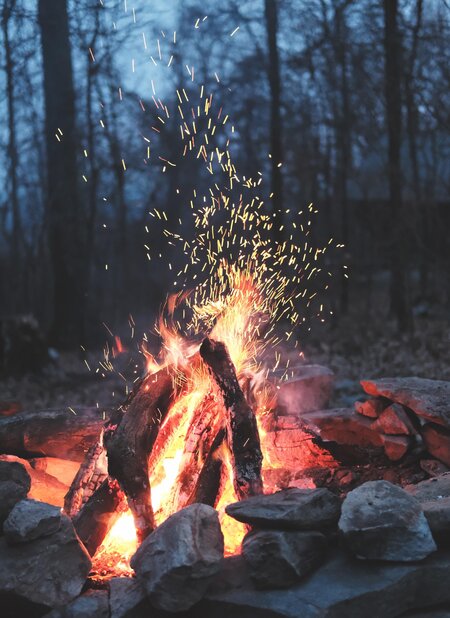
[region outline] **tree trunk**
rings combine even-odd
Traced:
[[[21,219],[18,195],[18,163],[14,93],[13,56],[9,27],[9,23],[16,4],[16,0],[11,0],[4,4],[1,15],[1,24],[4,44],[6,83],[6,93],[8,116],[8,138],[7,149],[9,161],[9,175],[11,186],[9,197],[11,203],[12,221],[11,256],[12,261],[11,276],[13,309],[17,308],[18,296],[20,284],[20,264],[21,254],[20,250],[21,236]]]
[[[52,340],[61,345],[72,345],[80,343],[83,332],[84,298],[85,275],[81,209],[78,194],[74,89],[66,0],[39,0],[39,13],[44,75],[44,92],[46,119],[45,126],[47,157],[47,204],[49,245],[53,274],[54,313],[51,336]]]
[[[407,301],[406,272],[406,262],[407,240],[404,227],[405,221],[402,204],[401,143],[401,124],[402,120],[400,82],[401,78],[400,67],[400,45],[397,21],[398,5],[398,0],[384,0],[384,8],[385,34],[384,38],[385,54],[385,79],[386,117],[388,133],[388,170],[389,200],[391,220],[390,258],[391,266],[391,282],[390,291],[391,305],[400,331],[405,331],[411,329],[411,320],[410,309]]]
[[[338,156],[338,189],[341,208],[341,226],[342,240],[348,252],[349,235],[348,196],[348,182],[351,150],[350,145],[351,124],[350,119],[350,100],[348,84],[347,51],[347,27],[345,15],[345,6],[335,8],[335,25],[337,52],[338,61],[340,66],[340,87],[341,109],[337,125],[338,145],[339,149]],[[349,302],[349,281],[346,275],[345,269],[342,269],[341,278],[341,313],[347,313]]]
[[[265,14],[267,37],[268,41],[269,63],[268,73],[270,90],[270,112],[271,116],[270,123],[271,163],[272,172],[271,181],[271,187],[274,221],[274,239],[278,242],[282,242],[284,236],[282,228],[283,224],[283,193],[281,168],[279,165],[282,161],[282,124],[280,110],[280,95],[281,91],[280,80],[279,58],[277,42],[278,17],[277,0],[265,0]]]

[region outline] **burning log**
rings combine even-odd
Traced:
[[[73,523],[77,534],[92,557],[119,516],[126,509],[126,502],[125,497],[116,481],[107,478],[89,499],[77,515],[73,518]]]
[[[253,495],[262,493],[263,489],[261,474],[262,458],[259,436],[255,415],[246,400],[238,381],[235,368],[224,343],[205,338],[200,346],[200,355],[209,368],[221,392],[227,415],[227,441],[231,454],[233,469],[233,482],[237,497],[241,500]]]
[[[177,477],[174,489],[173,502],[177,510],[195,502],[205,502],[197,496],[205,492],[202,485],[209,485],[211,481],[207,480],[213,468],[220,471],[221,463],[216,459],[213,464],[212,455],[224,440],[224,434],[221,430],[224,420],[218,408],[216,400],[211,393],[204,398],[194,416],[187,431],[185,444],[180,466],[180,472]],[[205,491],[210,496],[207,503],[214,502],[216,495],[211,495],[211,491]],[[207,465],[209,473],[202,474]],[[217,437],[220,433],[221,437],[217,444]]]
[[[224,465],[220,454],[220,450],[224,443],[226,432],[223,427],[216,435],[203,466],[199,473],[194,491],[189,499],[188,504],[199,503],[203,503],[211,506],[215,506],[218,498]]]
[[[148,463],[148,458],[162,422],[169,409],[169,404],[175,393],[172,374],[168,368],[164,368],[144,379],[124,410],[121,419],[113,418],[105,429],[104,439],[108,457],[108,469],[110,476],[118,481],[127,498],[129,507],[133,514],[139,543],[155,528],[155,523],[151,500]]]
[[[107,467],[105,450],[103,444],[103,437],[102,434],[100,440],[90,448],[83,463],[81,465],[64,499],[64,510],[69,517],[74,517],[80,510],[82,506],[97,489],[107,477]]]

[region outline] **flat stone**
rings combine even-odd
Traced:
[[[430,424],[426,424],[422,430],[422,436],[427,449],[430,454],[438,459],[446,465],[450,467],[450,432],[441,426]]]
[[[242,553],[248,565],[251,578],[257,588],[284,588],[289,587],[317,568],[324,560],[327,547],[327,541],[325,536],[318,532],[281,531],[276,530],[251,531],[243,540]]]
[[[403,406],[395,403],[383,410],[378,418],[374,423],[372,427],[383,433],[390,435],[413,435],[417,433]]]
[[[401,404],[414,411],[416,415],[441,425],[450,427],[450,382],[413,377],[389,378],[365,380],[361,381],[362,388],[370,395],[382,396]]]
[[[285,409],[291,414],[300,414],[325,408],[329,403],[333,390],[335,376],[329,368],[318,365],[304,365],[293,368],[294,375],[290,379],[281,381],[279,384],[277,395],[278,406]]]
[[[101,411],[96,407],[77,407],[75,415],[69,409],[53,410],[24,411],[10,417],[0,418],[0,441],[3,453],[15,455],[56,457],[80,462],[84,460],[86,452],[97,441],[104,424],[104,419]]]
[[[66,460],[55,457],[41,457],[30,460],[31,467],[37,471],[43,472],[55,478],[66,486],[70,486],[80,467],[80,463],[75,461]]]
[[[399,487],[385,481],[372,481],[363,484],[349,493],[343,503],[339,527],[346,545],[358,558],[364,559],[394,561],[410,561],[421,560],[437,549],[419,501]]]
[[[450,532],[450,473],[445,473],[440,476],[422,481],[414,485],[408,485],[403,489],[417,499],[420,503],[433,534],[439,537],[443,534]]]
[[[106,590],[90,590],[78,597],[69,604],[62,608],[58,608],[45,615],[45,618],[110,618],[108,594]]]
[[[409,610],[450,602],[450,550],[440,550],[422,562],[406,563],[385,563],[356,560],[340,549],[331,550],[330,557],[324,565],[294,587],[284,590],[255,590],[236,559],[225,559],[225,563],[230,562],[228,582],[224,582],[224,576],[218,577],[204,599],[195,608],[195,618],[277,618],[394,618]]]
[[[66,605],[79,595],[84,584],[91,567],[91,561],[87,552],[78,539],[71,521],[67,516],[62,515],[61,525],[58,531],[47,537],[12,546],[8,545],[4,538],[0,538],[0,593],[11,593],[30,601],[51,607],[60,607]]]
[[[336,409],[323,410],[303,415],[302,420],[305,426],[324,441],[330,441],[335,442],[341,445],[346,445],[366,447],[368,446],[381,447],[383,442],[379,432],[373,429],[371,420],[355,412],[353,408],[338,408]]]
[[[62,507],[64,503],[64,498],[70,486],[65,484],[50,474],[39,468],[34,468],[29,461],[13,455],[0,455],[0,462],[15,462],[23,466],[31,479],[31,486],[28,492],[28,497],[57,506]]]
[[[130,562],[146,592],[151,604],[157,608],[174,612],[188,609],[203,597],[214,575],[219,571],[224,549],[223,535],[220,526],[217,511],[204,504],[197,503],[180,510],[169,518],[144,540]]]
[[[341,507],[340,499],[327,489],[323,488],[307,489],[289,488],[273,494],[254,496],[242,501],[228,505],[225,510],[228,515],[241,522],[263,529],[314,530],[326,529],[336,524],[339,518]]]
[[[9,544],[21,543],[44,537],[57,532],[61,526],[62,514],[59,508],[45,503],[32,500],[22,500],[16,504],[10,513],[3,526],[4,535]]]
[[[304,426],[300,427],[300,417],[296,417],[296,427],[288,428],[281,428],[277,427],[273,430],[267,431],[265,435],[265,443],[270,452],[271,464],[278,467],[282,467],[289,470],[294,473],[301,469],[316,467],[316,466],[332,468],[336,463],[331,455],[323,448],[315,444],[311,436],[311,432],[306,430]],[[287,417],[281,417],[277,420],[286,419],[292,420],[292,416]]]
[[[392,461],[399,461],[408,451],[411,443],[410,439],[406,436],[386,435],[382,435],[383,442],[386,456]]]
[[[381,414],[388,404],[387,400],[380,398],[372,398],[368,400],[363,402],[357,400],[354,405],[356,412],[364,416],[375,419]]]

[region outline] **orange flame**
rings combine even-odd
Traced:
[[[144,349],[148,371],[153,372],[163,366],[174,367],[174,380],[179,379],[181,372],[186,383],[181,395],[172,405],[161,429],[170,423],[170,439],[162,446],[159,459],[152,463],[150,478],[153,505],[157,523],[161,523],[176,510],[174,484],[180,471],[189,426],[194,414],[205,397],[216,389],[203,363],[193,359],[199,345],[184,335],[174,316],[181,304],[184,312],[190,308],[191,317],[186,330],[202,336],[209,333],[212,338],[225,342],[235,366],[241,386],[252,403],[257,419],[266,413],[273,406],[274,395],[266,380],[267,371],[260,363],[259,359],[268,341],[263,337],[271,307],[261,290],[259,283],[249,271],[243,271],[223,263],[220,267],[220,276],[216,287],[207,296],[204,290],[197,290],[190,299],[186,295],[168,298],[164,313],[159,320],[157,329],[162,340],[161,352],[157,360]],[[228,447],[222,446],[216,455],[222,459],[224,472],[215,506],[218,510],[225,539],[225,554],[230,555],[238,552],[246,530],[245,526],[227,516],[224,510],[226,505],[237,500],[233,487],[233,474]],[[97,554],[102,560],[117,554],[121,556],[119,564],[122,574],[126,574],[126,566],[136,547],[136,538],[132,516],[129,512],[121,515],[105,539]],[[264,455],[264,433],[260,425],[260,434]]]

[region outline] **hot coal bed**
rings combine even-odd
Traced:
[[[0,419],[0,441],[4,451],[0,463],[0,585],[3,615],[64,617],[99,616],[233,616],[238,617],[399,616],[422,607],[437,607],[450,601],[450,552],[447,548],[450,523],[450,383],[418,378],[362,380],[361,398],[351,408],[329,409],[333,394],[333,373],[318,365],[299,365],[281,378],[276,371],[240,380],[226,345],[207,337],[195,352],[177,364],[146,373],[121,407],[106,416],[95,409],[78,410],[76,415],[63,410],[17,413]]]

